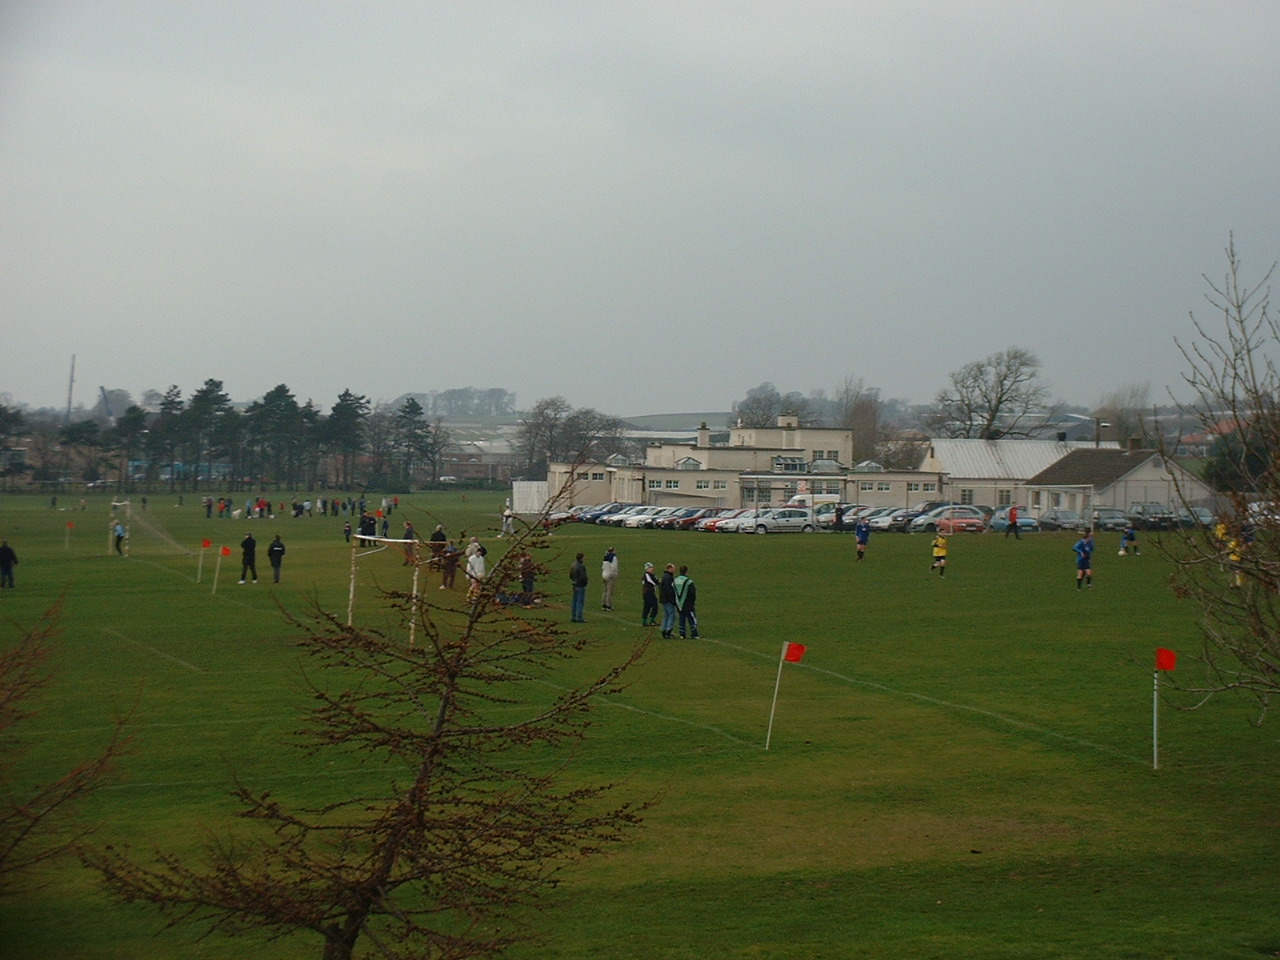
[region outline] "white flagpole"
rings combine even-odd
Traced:
[[[219,547],[218,556],[215,568],[215,574],[213,580],[213,585],[211,591],[211,595],[216,594],[222,558],[222,552]]]
[[[197,578],[197,583],[201,583],[202,579],[203,560],[207,548],[202,547],[199,554]]]
[[[782,671],[788,644],[783,640],[783,645],[781,650],[770,714],[766,738],[765,750],[769,750],[772,729],[778,696]]]
[[[1158,769],[1159,765],[1158,738],[1158,707],[1159,669],[1153,670],[1153,769]]]

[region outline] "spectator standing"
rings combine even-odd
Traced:
[[[113,524],[114,543],[115,549],[118,555],[123,555],[122,545],[125,539],[126,533],[125,526],[118,520]]]
[[[569,571],[569,577],[572,587],[571,616],[571,622],[584,623],[585,596],[588,579],[583,553],[578,553]]]
[[[8,543],[6,539],[0,542],[0,588],[14,588],[14,567],[19,563],[17,555],[13,548]]]
[[[417,537],[416,532],[412,525],[411,521],[405,520],[404,525],[403,539],[407,541],[403,546],[405,559],[402,565],[416,565],[417,560],[416,551],[416,543]]]
[[[696,613],[696,601],[697,595],[695,582],[688,576],[688,566],[681,565],[679,575],[672,581],[676,600],[676,606],[679,617],[679,628],[681,638],[686,638],[686,627],[694,640],[700,638]]]
[[[442,581],[440,589],[453,589],[455,584],[457,571],[462,553],[455,543],[451,539],[443,547],[440,554],[440,559],[442,574]]]
[[[250,532],[240,544],[242,551],[242,571],[239,583],[244,585],[248,574],[252,574],[252,580],[255,585],[257,581],[256,566],[256,542]]]
[[[280,580],[282,563],[286,550],[280,535],[276,534],[273,540],[269,545],[267,550],[269,562],[272,568],[274,582],[279,584]]]
[[[502,522],[501,531],[498,537],[514,535],[514,516],[509,499],[506,503],[502,516]]]
[[[661,628],[661,637],[668,639],[672,638],[677,619],[676,596],[674,587],[675,573],[675,568],[673,564],[668,563],[665,568],[659,584],[659,601],[663,609],[663,618]]]
[[[606,611],[612,611],[614,591],[619,573],[619,561],[614,548],[610,547],[603,556],[601,577],[602,581],[602,609]]]
[[[645,562],[642,580],[642,626],[651,626],[656,625],[659,606],[657,596],[658,580],[654,572],[654,564],[650,562]]]

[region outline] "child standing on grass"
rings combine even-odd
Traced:
[[[939,532],[933,539],[931,543],[933,561],[930,568],[931,573],[935,568],[939,570],[940,577],[945,577],[948,548],[947,536]]]

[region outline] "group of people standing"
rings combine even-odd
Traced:
[[[700,639],[696,610],[697,594],[696,584],[688,574],[688,567],[668,563],[659,578],[654,564],[646,561],[641,582],[642,626],[658,626],[659,609],[662,613],[661,636],[666,639],[673,638],[677,629],[681,638]],[[578,553],[568,573],[572,588],[571,622],[585,623],[585,597],[589,579],[583,553]],[[603,555],[601,573],[603,611],[612,611],[615,590],[619,575],[620,564],[616,551],[610,546]]]

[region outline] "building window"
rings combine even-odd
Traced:
[[[1010,489],[997,490],[997,507],[1006,507],[1012,505],[1012,493]]]
[[[936,492],[937,488],[936,482],[925,482],[922,486],[923,491],[928,492]]]
[[[704,490],[710,488],[710,481],[703,479],[698,479],[695,484],[695,488],[699,490]]]
[[[591,475],[591,479],[594,481],[601,481],[605,480],[605,472],[593,472]]]
[[[766,487],[758,488],[757,494],[758,492],[757,500],[764,503],[771,502],[772,498],[772,488]]]
[[[918,482],[907,482],[907,491],[910,493],[916,492],[920,492],[921,488],[921,484]]]
[[[891,484],[886,481],[878,481],[876,488],[877,492],[890,492],[892,488]]]
[[[859,490],[862,491],[869,492],[875,489],[875,482],[863,480],[859,484]]]
[[[835,461],[839,460],[839,450],[828,450],[826,458]]]
[[[658,490],[662,489],[662,481],[657,479],[649,479],[647,485],[650,490]]]
[[[1039,509],[1041,502],[1041,495],[1039,490],[1032,493],[1031,506],[1036,509]]]
[[[1062,506],[1062,499],[1060,493],[1055,492],[1051,494],[1051,507],[1058,508]]]
[[[960,492],[960,504],[973,505],[975,501],[974,490],[970,488],[962,488]]]
[[[679,489],[680,485],[680,481],[677,479],[669,479],[665,481],[665,489]]]
[[[576,479],[582,481],[587,481],[589,478],[589,474],[586,472],[581,472],[576,474]]]
[[[812,450],[814,460],[824,459],[824,450]]]
[[[725,480],[714,480],[713,483],[713,489],[720,490],[725,490],[728,486],[728,482]]]

